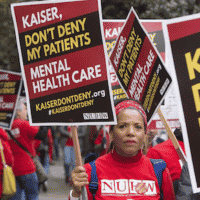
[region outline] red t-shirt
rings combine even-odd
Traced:
[[[36,154],[34,143],[35,137],[38,131],[38,127],[32,126],[30,126],[29,122],[25,120],[17,119],[16,118],[13,122],[12,126],[11,131],[13,135],[34,157]],[[13,152],[14,160],[13,173],[14,171],[15,176],[20,176],[33,173],[37,170],[36,169],[34,162],[30,156],[13,140],[10,138],[9,142],[12,152]]]
[[[98,189],[95,196],[95,200],[115,200],[113,199],[122,200],[134,200],[160,200],[160,191],[156,175],[155,175],[152,163],[151,163],[150,159],[143,155],[142,156],[141,150],[135,157],[123,157],[117,154],[115,150],[113,152],[100,157],[96,161],[96,169],[98,180]],[[172,181],[167,167],[163,172],[162,187],[164,200],[175,200],[175,196]],[[84,166],[88,175],[88,182],[91,178],[91,167],[88,163]],[[87,185],[86,187],[88,195],[88,200],[92,200],[93,197],[89,190]]]
[[[146,156],[150,158],[159,159],[163,159],[166,163],[173,181],[181,179],[180,178],[181,173],[182,169],[179,160],[180,159],[177,153],[171,140],[172,139],[168,139],[168,140],[159,144],[158,144],[150,149],[149,150]],[[184,153],[185,153],[184,143],[180,141],[178,141],[178,142]]]
[[[73,139],[70,137],[69,136],[66,140],[65,146],[73,146]],[[71,130],[71,127],[69,126],[68,125],[67,130],[70,134]]]
[[[12,166],[13,166],[14,162],[14,158],[8,142],[8,136],[6,132],[2,129],[0,127],[0,139],[3,146],[3,151],[5,159],[7,165]],[[0,153],[0,176],[4,175],[3,174],[3,165],[1,155]],[[0,178],[0,199],[2,195],[2,178]]]

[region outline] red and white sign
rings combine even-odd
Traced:
[[[151,41],[151,40],[140,22],[132,7],[120,34],[117,40],[110,56],[110,60],[116,72],[119,81],[128,96],[137,100],[141,102],[147,114],[148,123],[157,109],[171,83],[171,78],[167,72],[164,66],[162,59]]]
[[[85,124],[89,125],[100,124],[116,124],[116,119],[114,112],[114,106],[111,100],[111,90],[108,78],[106,53],[104,41],[102,38],[103,32],[101,10],[101,5],[99,0],[89,0],[85,1],[43,1],[12,4],[11,7],[15,28],[20,59],[21,69],[23,74],[29,112],[30,114],[30,123],[36,125],[46,124],[51,125],[76,125]]]
[[[9,71],[4,70],[0,70],[0,127],[10,130],[11,128],[12,122],[15,116],[15,108],[17,100],[19,96],[22,82],[21,77],[22,79],[21,74]]]

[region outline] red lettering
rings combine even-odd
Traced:
[[[150,182],[147,187],[148,191],[149,189],[153,192],[155,184],[153,182],[151,187],[151,185]]]
[[[103,190],[106,190],[105,187],[106,186],[110,188],[110,190],[111,190],[115,189],[113,187],[112,181],[111,183],[111,187],[108,183],[104,182],[102,183],[104,187],[103,186]]]
[[[134,185],[132,181],[130,184],[131,191],[132,190],[133,191],[135,186]]]

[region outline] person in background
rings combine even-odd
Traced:
[[[156,145],[166,141],[168,140],[168,134],[167,134],[165,129],[161,130],[159,130],[154,138],[152,142],[153,146],[157,146]]]
[[[54,143],[52,131],[52,127],[50,127],[50,130],[48,131],[47,140],[48,138],[48,142],[49,152],[48,150],[49,158],[50,165],[53,161],[53,157]]]
[[[0,139],[3,147],[3,151],[5,159],[5,161],[7,165],[13,167],[14,162],[14,158],[8,141],[9,137],[6,131],[1,128],[0,129]],[[2,185],[3,187],[2,182],[3,170],[3,166],[1,154],[0,155],[0,200],[2,196],[2,189],[3,191]]]
[[[149,150],[146,156],[150,158],[159,159],[163,159],[166,163],[173,181],[175,193],[176,195],[177,189],[177,183],[180,178],[181,173],[183,164],[178,155],[170,138],[166,141],[156,145]],[[178,129],[175,129],[174,133],[178,141],[178,142],[184,153],[185,155],[185,150],[183,140],[181,129],[177,128]]]
[[[52,154],[51,158],[52,156],[52,161],[49,163],[54,164],[55,164],[54,161],[58,161],[60,157],[59,144],[59,139],[60,135],[59,131],[59,127],[55,126],[51,126],[51,130],[53,139],[53,149]]]
[[[109,143],[110,145],[109,138],[109,126],[103,126],[100,130],[98,135],[95,141],[94,142],[94,151],[97,155],[101,156],[106,154],[109,148]]]
[[[96,199],[97,200],[104,200],[119,199],[117,200],[131,199],[160,200],[161,192],[158,182],[158,180],[155,174],[153,166],[149,158],[143,155],[141,151],[146,135],[147,121],[147,117],[145,112],[141,105],[138,102],[131,99],[127,99],[119,102],[116,104],[115,109],[117,117],[117,125],[112,125],[110,131],[111,151],[107,154],[98,158],[95,162],[98,186],[98,189],[94,198],[89,189],[88,185],[91,179],[91,165],[88,163],[83,166],[85,167],[79,166],[74,169],[72,173],[72,189],[69,196],[70,200],[80,199],[82,187],[86,186],[88,196],[88,200]],[[163,192],[163,200],[174,200],[175,198],[171,177],[167,168],[166,167],[162,173],[162,184],[161,188]]]
[[[102,126],[97,129],[97,128],[95,129],[93,128],[94,126],[91,128],[93,129],[92,131],[90,127],[90,131],[89,136],[91,139],[88,141],[91,143],[91,147],[92,147],[90,151],[85,157],[84,164],[85,164],[97,159],[98,157],[106,154],[108,150],[109,146],[109,126]]]
[[[85,151],[84,155],[82,155],[84,158],[84,164],[85,164],[97,159],[101,153],[103,149],[102,148],[106,145],[104,144],[105,138],[103,142],[103,134],[100,134],[100,132],[103,133],[103,125],[101,126],[89,126],[88,133],[88,134],[85,138],[84,145],[85,143],[84,147],[88,147],[83,149],[86,149],[83,151]],[[98,135],[100,137],[97,139]]]
[[[199,200],[200,198],[200,193],[193,193],[191,182],[190,176],[189,174],[187,162],[184,162],[184,166],[183,164],[181,175],[177,185],[177,189],[176,200]]]
[[[19,200],[23,199],[23,192],[25,192],[25,196],[27,200],[39,200],[39,183],[38,178],[36,172],[36,167],[33,160],[29,154],[24,150],[10,137],[9,142],[14,158],[13,171],[16,177],[16,181],[17,191],[14,197],[10,198],[13,200]],[[27,109],[25,104],[23,101],[19,100],[16,106],[16,117],[13,123],[10,131],[13,137],[24,147],[31,153],[33,157],[37,155],[34,147],[34,143],[35,139],[43,139],[47,137],[45,132],[42,131],[42,127],[38,128],[38,127],[31,126],[27,120]]]
[[[47,174],[49,174],[50,164],[51,158],[51,154],[53,146],[53,139],[52,134],[51,127],[45,127],[46,131],[48,132],[47,134],[47,138],[44,139],[46,140],[35,140],[35,147],[37,155],[40,157],[40,160],[43,166],[46,173]],[[40,185],[40,186],[44,192],[47,192],[48,190],[48,184],[46,180],[44,183]]]
[[[66,183],[71,182],[71,175],[72,171],[75,167],[75,162],[76,158],[75,157],[74,146],[72,138],[72,133],[71,128],[70,126],[64,127],[66,126],[61,126],[60,129],[61,134],[66,136],[66,140],[64,148],[64,163],[65,175],[65,179]],[[85,138],[87,135],[87,131],[89,127],[87,126],[78,126],[77,129],[79,141],[81,152],[82,153],[83,153],[85,144]]]
[[[65,175],[65,179],[66,183],[70,182],[71,178],[71,175],[72,171],[75,167],[75,155],[73,143],[72,136],[71,127],[69,126],[65,127],[62,128],[62,133],[64,133],[68,136],[67,137],[64,149],[64,163]]]

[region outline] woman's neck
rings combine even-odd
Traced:
[[[126,164],[130,163],[134,163],[138,161],[139,161],[142,156],[142,153],[140,149],[135,156],[129,156],[127,157],[126,155],[126,157],[119,154],[117,152],[114,148],[111,152],[111,156],[112,154],[113,159],[119,163],[126,163]]]
[[[120,149],[114,148],[118,155],[119,153],[120,156],[127,157],[133,157],[137,155],[139,151],[130,153],[131,154],[128,154],[124,152],[119,150]]]

